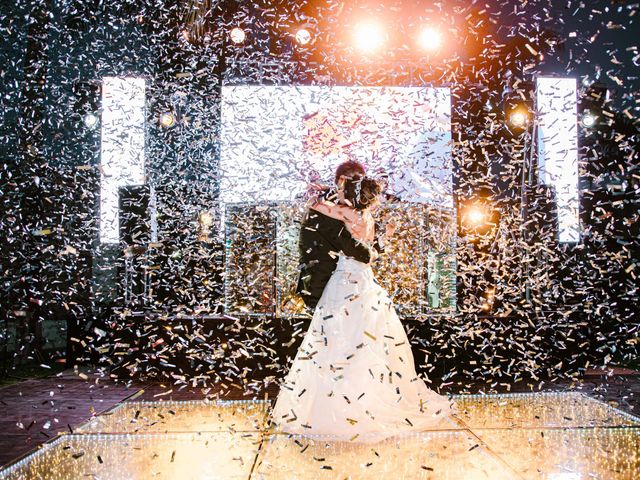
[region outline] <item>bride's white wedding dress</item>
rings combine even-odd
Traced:
[[[455,403],[429,389],[416,373],[413,356],[405,330],[386,291],[375,282],[371,266],[340,254],[337,267],[329,281],[316,308],[310,327],[283,383],[272,413],[276,431],[298,434],[328,435],[330,439],[375,442],[391,436],[433,428],[451,428],[450,414],[455,412]]]

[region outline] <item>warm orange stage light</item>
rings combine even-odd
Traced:
[[[380,49],[384,43],[384,33],[382,27],[377,22],[371,21],[367,21],[358,24],[355,29],[354,34],[354,42],[356,47],[361,51],[367,53],[371,53]]]
[[[311,39],[311,35],[309,31],[308,30],[304,28],[300,28],[296,33],[295,38],[297,42],[301,45],[305,45],[309,43]]]
[[[440,31],[434,28],[430,27],[426,27],[421,30],[418,36],[418,44],[423,50],[432,51],[437,50],[442,44],[442,35]]]
[[[467,213],[467,218],[470,224],[475,226],[479,225],[484,222],[486,216],[484,211],[479,207],[471,207]]]

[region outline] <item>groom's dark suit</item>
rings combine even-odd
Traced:
[[[307,307],[315,308],[323,292],[325,287],[337,265],[338,255],[341,252],[348,256],[365,263],[370,263],[370,252],[368,248],[354,239],[346,228],[343,222],[311,209],[305,213],[302,223],[299,238],[300,264],[300,273],[296,291],[303,299]],[[376,249],[381,250],[377,241]]]
[[[368,248],[355,240],[347,230],[343,222],[310,209],[306,213],[301,226],[299,242],[300,258],[300,274],[297,287],[297,292],[303,299],[307,307],[315,308],[329,279],[337,266],[338,255],[341,251],[346,255],[365,263],[370,262],[370,253]]]

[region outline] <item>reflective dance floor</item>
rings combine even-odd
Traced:
[[[86,423],[72,434],[61,435],[1,472],[0,479],[134,479],[311,479],[320,478],[469,479],[546,479],[551,480],[640,479],[640,419],[580,393],[551,393],[454,396],[460,407],[456,421],[443,423],[439,428],[367,445],[332,441],[328,438],[281,435],[268,429],[269,402],[263,401],[191,401],[125,402]]]

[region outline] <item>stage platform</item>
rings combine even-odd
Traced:
[[[273,431],[268,424],[270,401],[241,400],[125,401],[95,417],[70,433],[59,436],[32,453],[0,472],[0,479],[64,479],[87,478],[120,479],[143,478],[166,479],[311,479],[319,478],[472,479],[542,479],[559,480],[640,478],[640,419],[580,392],[542,392],[486,395],[453,395],[461,411],[455,421],[445,422],[437,429],[407,435],[370,445],[335,441],[315,436],[291,436]]]

